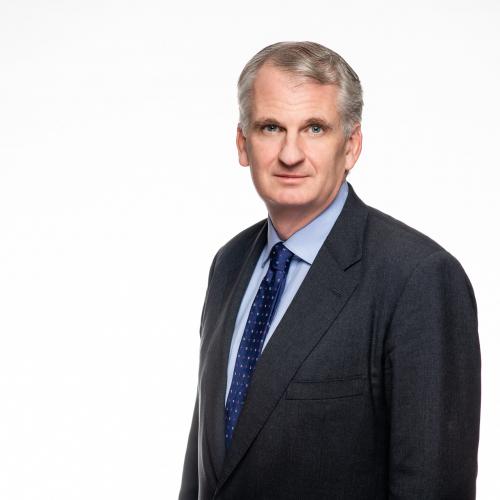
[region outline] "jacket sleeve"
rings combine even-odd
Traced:
[[[198,496],[198,397],[197,395],[193,415],[185,456],[181,485],[179,496],[179,500],[197,500]]]
[[[481,366],[476,303],[472,286],[459,262],[445,250],[439,250],[429,256],[414,269],[403,290],[393,314],[386,341],[386,398],[389,411],[389,499],[394,500],[435,500],[439,499],[468,500],[475,499],[480,410]]]
[[[179,496],[179,500],[197,500],[198,496],[198,435],[199,413],[198,394],[197,392],[194,408],[190,431],[189,433],[187,447],[185,455],[181,485]],[[217,253],[212,262],[209,273],[208,284],[202,311],[200,327],[200,336],[201,334],[205,316],[205,312],[213,273],[214,272],[215,264],[218,255]]]

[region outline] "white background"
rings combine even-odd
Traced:
[[[210,261],[218,248],[237,232],[266,216],[265,206],[254,192],[248,170],[238,165],[234,141],[237,119],[236,82],[243,65],[257,50],[279,40],[314,40],[341,53],[360,76],[365,90],[364,152],[348,179],[363,200],[433,237],[459,259],[474,285],[478,304],[483,365],[483,393],[478,485],[479,500],[500,499],[497,459],[500,437],[498,309],[500,305],[498,172],[500,7],[498,1],[371,2],[209,2],[170,4],[166,1],[0,1],[0,499],[173,499],[177,496],[196,387],[199,321]]]

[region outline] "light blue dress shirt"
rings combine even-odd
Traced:
[[[316,256],[336,221],[343,207],[348,194],[348,186],[345,180],[332,203],[320,214],[305,226],[296,232],[283,243],[294,255],[292,259],[286,280],[285,287],[265,339],[262,350],[264,350],[268,342],[304,279]],[[268,216],[267,235],[267,243],[260,256],[248,285],[240,306],[231,343],[227,372],[226,402],[231,385],[237,354],[249,314],[250,309],[260,285],[269,268],[269,258],[272,247],[281,240],[276,231],[270,218]]]

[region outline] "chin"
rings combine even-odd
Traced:
[[[310,205],[310,200],[302,198],[294,197],[280,197],[278,198],[274,198],[266,200],[266,205],[271,206],[274,208],[298,208],[302,207],[305,208]]]

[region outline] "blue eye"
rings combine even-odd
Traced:
[[[273,124],[267,124],[263,126],[263,130],[267,131],[268,132],[274,132],[278,131],[279,127],[277,125]]]
[[[310,129],[314,134],[318,134],[322,132],[323,131],[323,127],[320,125],[312,125],[311,124]]]

